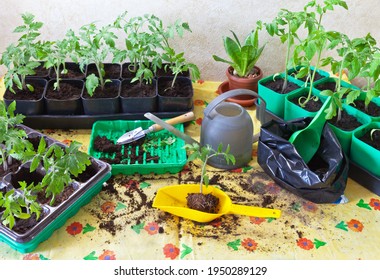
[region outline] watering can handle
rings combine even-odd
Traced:
[[[261,97],[254,91],[247,89],[235,89],[226,92],[213,99],[208,105],[204,111],[204,117],[208,116],[211,111],[220,103],[226,100],[226,99],[234,97],[240,95],[251,95],[255,97],[260,99],[262,103],[262,108],[259,112],[259,120],[261,120],[265,119],[265,116],[266,104],[265,100]]]

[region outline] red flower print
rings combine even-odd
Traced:
[[[82,232],[83,227],[81,223],[77,222],[73,222],[71,225],[67,226],[66,230],[69,234],[74,235],[76,235]]]
[[[40,260],[40,258],[38,254],[33,254],[32,253],[25,255],[23,258],[23,260]]]
[[[71,144],[72,140],[68,139],[66,139],[62,141],[62,143],[68,146]]]
[[[152,223],[148,223],[144,228],[150,235],[153,235],[158,233],[159,227],[157,223],[155,222],[150,222]]]
[[[102,212],[103,211],[105,213],[111,213],[115,211],[116,204],[113,202],[107,201],[105,202],[101,205]]]
[[[236,169],[232,169],[231,172],[238,173],[242,173],[243,169],[242,168],[238,168]]]
[[[204,106],[205,104],[205,102],[203,100],[197,99],[195,100],[194,101],[194,106]]]
[[[275,195],[281,192],[282,189],[278,185],[273,182],[269,183],[268,183],[265,188],[268,193]]]
[[[362,223],[360,221],[353,219],[348,222],[347,223],[348,228],[352,230],[353,231],[357,232],[361,232],[362,231],[364,227]]]
[[[139,188],[139,182],[135,180],[131,180],[133,179],[130,180],[126,183],[124,185],[127,189],[131,189],[135,190]]]
[[[242,241],[242,246],[247,250],[252,252],[253,251],[257,249],[258,243],[256,243],[253,239],[249,238],[247,238]]]
[[[198,84],[203,84],[204,82],[204,80],[202,79],[200,79],[198,80],[197,81]]]
[[[250,221],[251,223],[259,225],[260,224],[264,222],[265,220],[266,222],[266,219],[261,217],[250,217]]]
[[[197,123],[195,124],[202,125],[202,121],[203,119],[202,118],[198,118],[198,120],[197,118],[195,122]]]
[[[116,260],[115,253],[112,251],[108,250],[104,250],[104,252],[97,258],[100,260]]]
[[[304,210],[315,213],[316,212],[318,208],[316,204],[312,202],[308,201],[306,202],[304,202],[303,205]]]
[[[310,240],[306,238],[301,238],[297,241],[297,245],[303,249],[308,250],[313,249],[314,247],[314,243]]]
[[[175,246],[172,244],[166,244],[163,249],[163,250],[165,257],[169,258],[173,260],[178,256],[180,252],[179,248]]]
[[[380,210],[380,201],[379,199],[371,198],[370,203],[369,203],[372,208],[376,210]]]

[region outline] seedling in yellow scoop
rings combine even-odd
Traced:
[[[212,186],[209,186],[202,191],[206,194],[210,193],[219,198],[219,208],[218,213],[213,214],[191,209],[187,207],[187,202],[186,198],[189,193],[199,192],[199,184],[183,184],[181,185],[175,185],[164,187],[159,189],[153,203],[153,207],[180,217],[203,223],[211,221],[224,215],[231,214],[268,218],[278,218],[282,215],[280,210],[233,204],[228,195],[221,190]]]

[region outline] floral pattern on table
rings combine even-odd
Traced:
[[[269,259],[378,259],[380,255],[378,232],[378,226],[380,219],[380,201],[378,196],[370,192],[353,181],[349,181],[346,191],[349,201],[345,204],[316,204],[296,196],[280,187],[266,175],[257,163],[257,145],[253,145],[252,161],[246,166],[232,170],[222,170],[210,168],[210,184],[216,185],[226,192],[234,203],[262,207],[279,209],[283,212],[279,219],[246,216],[242,215],[225,215],[208,223],[198,223],[169,214],[152,207],[153,200],[158,189],[168,185],[194,183],[198,183],[200,176],[200,162],[191,162],[186,164],[181,172],[175,174],[119,175],[112,176],[104,185],[99,194],[71,218],[48,239],[40,244],[34,252],[22,254],[0,243],[0,259],[21,259],[30,260],[57,259],[102,260],[151,260],[234,259],[238,260]],[[197,118],[186,127],[186,133],[195,139],[199,139],[204,109],[216,95],[215,90],[219,84],[210,82],[194,83],[194,112]],[[90,130],[43,130],[42,131],[65,144],[75,140],[83,143],[82,150],[88,151]],[[254,117],[255,112],[252,106],[246,110]],[[255,128],[259,127],[258,121],[254,121]]]

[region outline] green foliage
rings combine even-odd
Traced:
[[[161,69],[164,61],[168,62],[167,67],[173,72],[174,76],[172,87],[174,86],[178,74],[182,73],[186,71],[190,71],[191,75],[194,80],[199,79],[200,75],[200,71],[196,65],[186,61],[183,53],[176,53],[170,42],[176,35],[182,37],[185,31],[192,32],[187,22],[182,23],[178,19],[175,23],[165,27],[161,19],[154,15],[145,15],[126,19],[126,11],[118,17],[114,24],[115,28],[122,28],[126,35],[125,44],[125,49],[121,50],[115,50],[113,62],[122,62],[128,58],[130,62],[129,70],[136,75],[131,82],[139,81],[139,83],[151,83],[157,70]]]
[[[231,32],[233,34],[233,38],[227,37],[223,39],[224,44],[224,48],[230,60],[227,60],[215,55],[213,57],[215,61],[223,62],[229,64],[233,68],[235,73],[240,77],[246,77],[251,74],[253,69],[261,55],[264,49],[265,45],[259,47],[259,42],[258,31],[261,30],[262,26],[261,22],[258,22],[257,28],[251,31],[245,39],[242,45],[238,37],[232,29]]]
[[[304,39],[295,47],[292,59],[293,65],[302,65],[295,78],[302,78],[306,76],[306,83],[309,83],[309,91],[307,97],[302,96],[299,101],[300,107],[305,107],[306,105],[312,97],[312,89],[316,74],[319,68],[327,65],[331,59],[330,57],[324,58],[322,56],[325,51],[333,49],[335,46],[336,33],[334,32],[326,31],[322,23],[323,18],[326,13],[334,10],[334,6],[338,5],[347,8],[346,2],[339,0],[332,0],[328,1],[324,1],[323,6],[317,3],[317,1],[312,1],[305,5],[304,9],[305,15],[305,26],[308,30],[307,37]],[[309,12],[309,8],[313,8],[313,10]],[[314,69],[311,68],[314,63]]]
[[[217,150],[215,150],[208,144],[204,146],[200,146],[197,142],[192,144],[186,144],[184,147],[190,154],[188,158],[188,162],[198,159],[202,161],[201,175],[200,186],[200,193],[202,193],[203,185],[208,186],[209,184],[209,178],[207,174],[206,166],[209,159],[215,156],[223,156],[228,164],[235,164],[235,159],[234,155],[230,154],[230,146],[228,145],[224,152],[223,149],[223,144],[219,144]]]
[[[63,39],[52,42],[47,42],[44,49],[45,53],[44,59],[44,66],[46,69],[53,68],[56,75],[56,81],[54,84],[54,90],[60,90],[60,75],[68,73],[66,68],[65,63],[69,57],[74,62],[78,62],[79,39],[72,30],[69,30]]]
[[[104,65],[103,63],[110,53],[114,52],[115,46],[115,41],[118,37],[113,33],[114,25],[108,25],[98,28],[95,23],[91,23],[82,26],[79,30],[79,38],[82,40],[78,50],[79,61],[82,70],[83,72],[84,66],[91,63],[95,64],[97,71],[97,75],[93,74],[86,78],[86,88],[89,95],[92,96],[97,88],[100,86],[103,91],[104,89],[105,83],[111,81],[104,79],[105,74]]]
[[[24,182],[19,182],[20,186],[19,190],[12,189],[5,193],[5,195],[0,191],[0,207],[5,208],[1,217],[2,224],[12,229],[15,223],[16,218],[21,219],[27,219],[31,217],[31,214],[35,213],[37,220],[39,219],[42,207],[36,202],[36,194],[40,189],[40,185],[35,186],[33,182],[29,185]]]
[[[270,36],[278,36],[282,44],[287,43],[285,59],[284,63],[285,73],[288,73],[289,69],[292,67],[291,50],[295,43],[300,40],[298,33],[299,30],[302,25],[305,24],[306,14],[304,11],[297,12],[293,12],[286,9],[281,9],[275,18],[271,23],[266,23],[265,26],[267,31]],[[282,89],[282,93],[286,89],[288,82],[287,75],[284,75],[284,81]]]
[[[25,79],[27,75],[31,75],[35,74],[34,69],[41,65],[38,61],[41,55],[41,43],[36,40],[40,36],[39,29],[43,26],[43,22],[38,22],[34,20],[35,16],[29,13],[22,14],[23,24],[15,28],[13,33],[22,33],[16,44],[13,43],[9,45],[3,53],[0,62],[2,64],[8,69],[4,77],[5,87],[15,94],[14,85],[19,89],[33,91],[34,89],[31,85],[26,83]]]
[[[84,171],[91,163],[89,154],[79,151],[81,144],[75,141],[72,142],[69,147],[63,147],[55,143],[47,147],[46,142],[42,136],[40,141],[36,155],[32,159],[30,168],[30,172],[35,171],[40,166],[41,162],[43,167],[47,171],[41,182],[42,185],[45,189],[46,197],[52,197],[51,204],[53,204],[56,196],[62,192],[73,180],[73,178]]]
[[[153,65],[157,65],[161,66],[161,60],[156,60],[159,56],[157,51],[158,39],[156,35],[150,31],[150,26],[159,19],[153,15],[147,15],[135,17],[126,20],[126,12],[119,16],[115,23],[115,26],[122,29],[126,35],[125,44],[125,49],[115,51],[114,62],[121,62],[128,58],[130,62],[129,70],[136,75],[131,82],[139,81],[141,85],[143,82],[151,84],[154,77],[153,69],[151,69],[151,62],[154,61]]]
[[[26,136],[26,132],[22,129],[17,126],[23,122],[24,116],[20,114],[15,114],[14,112],[16,108],[16,102],[14,101],[6,108],[4,101],[0,101],[0,162],[3,166],[3,170],[7,171],[9,166],[14,159],[22,160],[24,161],[28,159],[32,153],[33,148],[31,143],[25,140]]]

